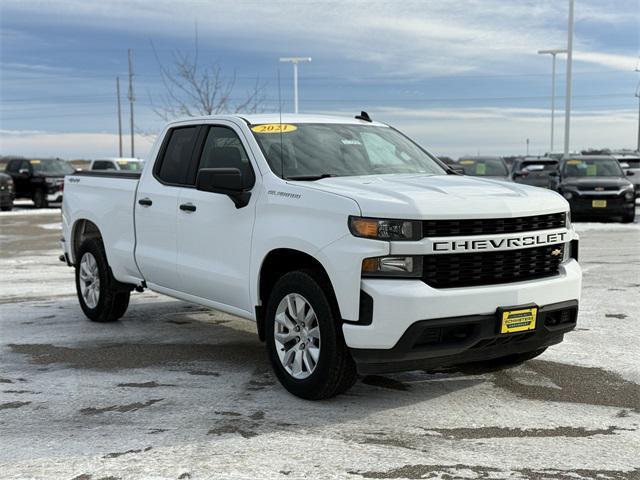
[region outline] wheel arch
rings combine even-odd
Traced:
[[[331,279],[326,269],[318,259],[307,253],[300,250],[289,248],[278,248],[268,252],[263,259],[258,274],[258,304],[256,308],[256,322],[260,340],[265,341],[265,306],[271,292],[278,279],[288,272],[299,270],[312,270],[316,272],[328,296],[337,317],[342,318]]]
[[[70,253],[72,257],[71,261],[75,264],[77,257],[77,253],[80,246],[84,241],[90,238],[95,238],[102,241],[102,234],[96,224],[90,220],[85,218],[75,220],[72,230]]]

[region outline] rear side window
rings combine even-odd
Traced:
[[[198,129],[198,126],[172,129],[159,169],[156,174],[159,179],[165,183],[182,185],[186,183],[191,157]]]
[[[236,168],[242,171],[246,186],[249,188],[254,185],[255,177],[250,162],[242,143],[237,134],[231,128],[214,126],[209,129],[200,159],[198,169],[209,168]]]
[[[107,170],[112,169],[110,170],[115,170],[115,167],[114,167],[112,162],[108,161],[95,161],[93,165],[93,170]]]

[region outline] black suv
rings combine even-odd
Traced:
[[[617,160],[610,156],[572,156],[562,160],[558,171],[551,174],[555,182],[555,189],[564,196],[570,204],[571,211],[573,218],[586,217],[622,217],[622,222],[633,222],[635,218],[635,195],[634,186],[626,177]]]
[[[57,203],[62,201],[62,197],[64,182],[64,176],[75,173],[75,169],[66,161],[59,159],[28,160],[24,159],[12,159],[8,163],[5,170],[13,179],[16,198],[27,198],[32,199],[36,208],[45,208],[51,203]]]
[[[3,211],[9,211],[13,208],[14,190],[14,185],[12,179],[9,175],[0,172],[0,209]]]

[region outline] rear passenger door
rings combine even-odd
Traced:
[[[196,190],[194,186],[198,170],[202,168],[237,168],[242,171],[246,188],[254,188],[256,177],[247,150],[243,145],[241,132],[235,130],[232,123],[219,122],[220,124],[204,126],[201,134],[202,142],[196,154],[198,161],[190,180],[190,185],[181,189],[177,216],[178,274],[185,293],[195,295],[213,302],[251,312],[249,289],[249,272],[252,234],[255,212],[255,195],[245,207],[237,208],[227,195]]]
[[[182,290],[176,267],[177,243],[176,222],[178,210],[178,198],[181,188],[186,185],[191,165],[194,148],[201,126],[186,126],[172,129],[167,133],[152,172],[148,172],[142,176],[138,189],[135,202],[136,252],[136,261],[147,283],[174,290]]]

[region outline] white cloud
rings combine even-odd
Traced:
[[[392,124],[436,154],[458,156],[477,153],[511,155],[525,153],[525,140],[531,139],[531,154],[541,154],[549,150],[549,110],[530,108],[451,108],[417,109],[386,107],[380,107],[369,111],[372,117]],[[69,159],[82,158],[89,159],[117,155],[117,135],[103,133],[68,133],[0,131],[0,142],[3,154],[15,154],[29,156],[56,156]],[[637,129],[637,110],[616,110],[598,111],[579,111],[573,114],[571,148],[575,150],[594,147],[629,148],[634,146]],[[148,136],[136,136],[137,156],[144,157],[150,149],[154,139]],[[563,127],[562,116],[558,115],[556,126],[556,150],[561,148]],[[347,115],[351,116],[352,112],[333,111],[320,113]],[[125,152],[129,145],[125,140]]]
[[[575,59],[582,62],[596,64],[613,69],[633,71],[639,64],[639,56],[634,56],[622,55],[607,53],[583,51],[577,51],[573,54]]]
[[[68,159],[91,159],[118,156],[118,138],[116,134],[102,133],[64,133],[29,131],[0,130],[0,147],[4,155],[20,155],[30,157],[58,157]],[[136,156],[145,158],[156,138],[149,136],[136,135],[134,139],[136,147]],[[128,136],[124,143],[124,154],[128,156]]]

